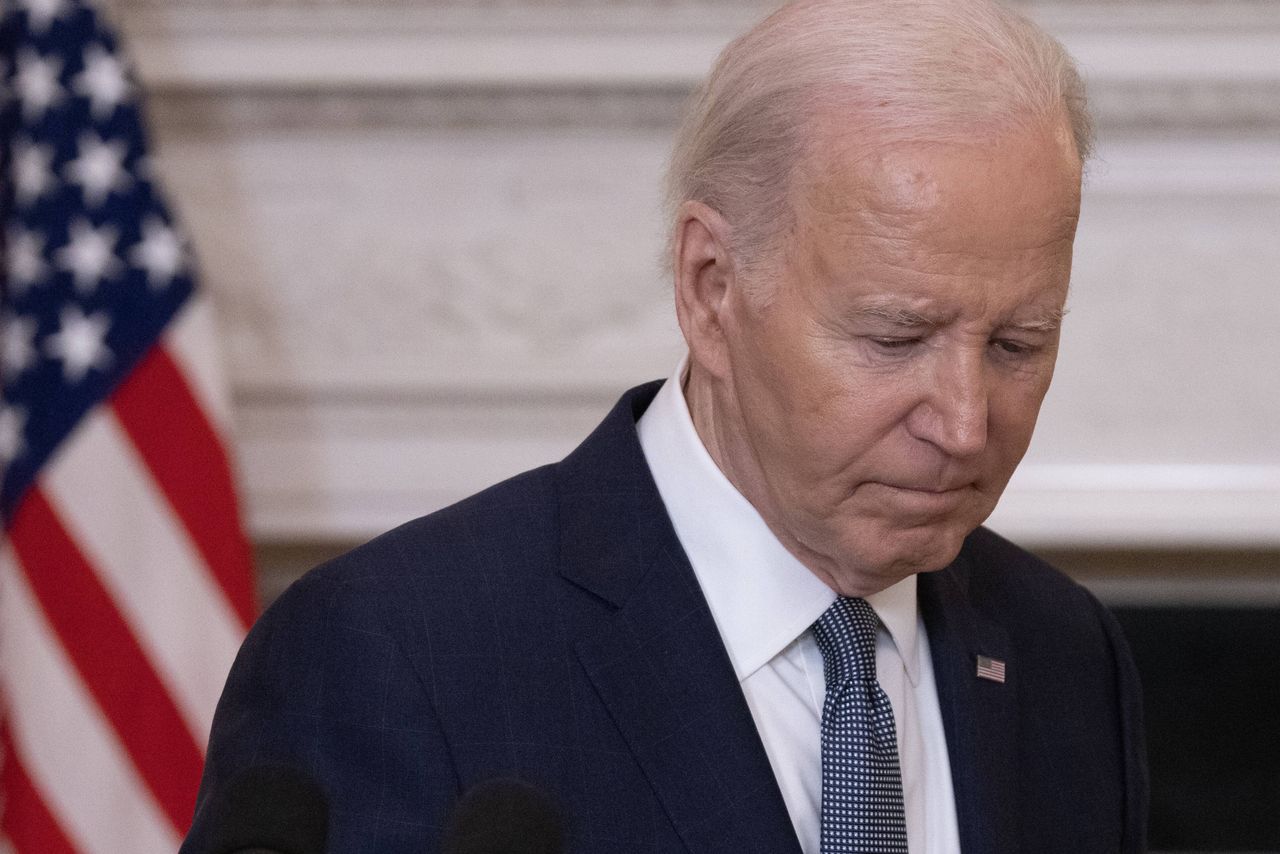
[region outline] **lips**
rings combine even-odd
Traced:
[[[882,488],[874,499],[889,515],[905,519],[913,519],[918,522],[949,518],[968,504],[969,484],[955,488],[939,489],[933,487],[917,488],[880,483]]]
[[[877,482],[882,486],[897,490],[938,495],[943,495],[954,492],[959,492],[972,486],[972,481],[965,481],[940,487],[932,485],[895,483],[889,482]]]

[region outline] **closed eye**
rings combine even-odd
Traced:
[[[880,348],[886,350],[903,350],[919,343],[921,339],[917,337],[909,337],[907,338],[871,338],[870,340]]]
[[[1034,352],[1040,349],[1039,346],[1008,339],[994,339],[991,343],[1003,352],[1010,355],[1026,355]]]

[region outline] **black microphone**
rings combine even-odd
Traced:
[[[442,847],[442,854],[562,854],[565,834],[563,816],[557,804],[547,792],[527,782],[513,778],[494,778],[477,784],[464,793],[456,805]]]
[[[213,818],[212,842],[207,849],[208,854],[324,854],[328,830],[328,801],[319,784],[305,772],[287,765],[262,765],[248,768],[236,775],[215,803],[210,805]]]

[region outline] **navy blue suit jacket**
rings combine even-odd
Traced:
[[[331,801],[330,850],[344,854],[436,851],[450,807],[465,788],[492,777],[517,775],[556,795],[566,811],[572,853],[801,854],[782,798],[715,624],[647,468],[633,425],[658,388],[656,382],[628,393],[592,435],[564,461],[520,475],[445,510],[409,523],[311,572],[288,590],[257,623],[239,654],[217,712],[195,820],[182,854],[202,854],[211,826],[209,803],[238,771],[256,764],[285,762],[305,769],[322,783]],[[1129,852],[1143,849],[1146,789],[1138,681],[1117,624],[1087,592],[1033,556],[979,528],[950,567],[919,578],[919,601],[930,640],[953,777],[962,846],[965,852]],[[1004,685],[975,677],[978,654],[1007,662]]]

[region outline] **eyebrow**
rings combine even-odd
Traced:
[[[1068,312],[1066,308],[1052,311],[1031,319],[1007,323],[1006,327],[1022,331],[1046,333],[1058,331],[1061,327],[1063,320]]]
[[[871,303],[860,306],[852,312],[854,316],[886,322],[892,325],[908,328],[943,326],[947,319],[937,316],[929,316],[906,306],[889,302]],[[1002,324],[1002,328],[1039,333],[1051,333],[1059,330],[1068,311],[1066,308],[1053,310],[1032,318]]]
[[[871,303],[860,306],[851,313],[855,316],[868,319],[883,321],[896,326],[909,327],[936,326],[941,325],[944,321],[936,317],[930,317],[903,305],[885,302],[886,303]]]

